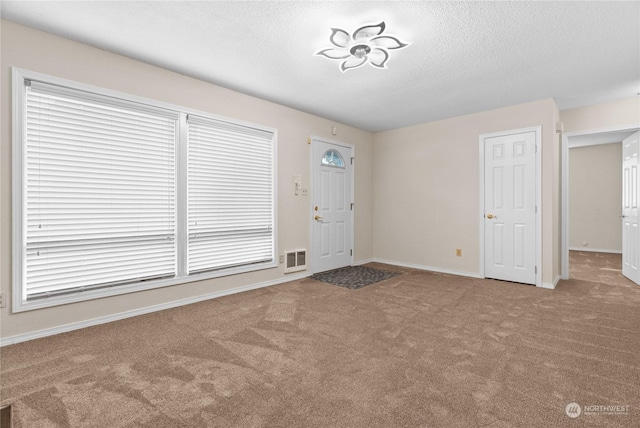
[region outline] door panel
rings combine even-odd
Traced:
[[[352,235],[352,191],[351,187],[352,177],[352,167],[351,163],[352,151],[351,147],[313,139],[313,166],[312,170],[313,180],[313,239],[312,266],[314,273],[321,272],[346,266],[351,265]]]
[[[329,170],[320,171],[321,178],[320,190],[320,197],[319,208],[322,212],[330,211],[331,207],[330,201],[331,193],[331,174]]]
[[[336,203],[336,208],[335,206],[336,211],[341,212],[346,211],[346,206],[347,204],[345,198],[346,198],[345,189],[345,176],[344,172],[338,171],[335,173],[336,183],[336,188],[335,186],[336,193],[335,197]]]
[[[640,131],[623,140],[623,175],[622,179],[623,183],[622,232],[623,262],[622,271],[623,275],[635,282],[640,283],[639,257],[640,253],[639,248],[640,245],[638,233],[638,194],[640,187],[638,182],[639,150],[639,145]]]
[[[504,243],[504,224],[495,222],[492,223],[493,231],[493,265],[497,267],[504,267],[504,263],[503,252],[505,246]]]
[[[493,167],[494,172],[493,193],[494,191],[493,200],[493,206],[494,210],[500,209],[504,208],[503,202],[504,182],[504,168],[498,167]]]
[[[485,208],[484,231],[485,239],[485,277],[531,284],[536,284],[536,251],[536,189],[535,154],[536,132],[530,131],[522,133],[485,138],[483,142],[485,155],[484,164]]]
[[[337,221],[335,227],[336,225],[336,255],[341,255],[347,252],[346,245],[347,240],[345,235],[346,231],[346,227],[345,222],[341,221]]]

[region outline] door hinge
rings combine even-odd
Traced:
[[[312,141],[313,140],[309,137],[308,139],[307,137],[307,144],[309,144],[310,145]]]
[[[534,153],[537,153],[538,149],[538,145],[533,146],[535,147]]]
[[[353,164],[355,157],[351,157],[350,160],[351,165],[353,165]]]
[[[351,257],[353,255],[353,251],[351,248],[350,253]]]
[[[350,205],[350,209],[353,210],[354,206],[354,203],[351,203]]]
[[[537,270],[538,270],[536,265],[534,268],[534,273],[537,274]]]
[[[536,204],[535,209],[535,213],[539,212],[538,211],[538,208]]]

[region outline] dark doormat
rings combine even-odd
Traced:
[[[351,266],[312,275],[311,278],[316,280],[335,285],[354,290],[378,282],[394,277],[400,274],[399,272],[393,272],[361,266]]]

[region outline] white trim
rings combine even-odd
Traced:
[[[12,313],[22,305],[22,296],[25,292],[22,288],[23,280],[23,274],[26,269],[26,259],[15,254],[22,254],[22,249],[26,247],[24,226],[25,214],[22,209],[23,205],[23,198],[26,193],[26,185],[23,180],[23,162],[25,145],[21,143],[24,139],[26,126],[24,118],[25,114],[25,93],[24,76],[21,70],[14,67],[12,71],[12,179],[11,187],[12,193],[12,276],[11,280],[12,300]]]
[[[610,141],[606,142],[583,142],[569,143],[569,148],[577,148],[595,146],[601,145],[616,144],[621,144],[621,141]]]
[[[528,132],[534,132],[536,149],[535,158],[535,172],[536,204],[537,208],[535,216],[536,220],[536,244],[535,253],[537,269],[535,283],[537,287],[542,287],[542,196],[542,126],[539,125],[531,127],[491,133],[479,134],[479,170],[480,174],[479,181],[480,194],[479,213],[479,274],[481,278],[485,278],[484,225],[484,217],[485,213],[484,204],[484,168],[485,164],[484,153],[484,139]]]
[[[193,274],[186,277],[162,279],[146,283],[135,283],[123,285],[116,287],[82,291],[73,294],[49,297],[45,299],[32,301],[26,304],[21,302],[17,307],[15,304],[15,298],[12,313],[18,313],[38,309],[67,304],[137,292],[211,279],[268,269],[273,269],[277,267],[277,263],[266,263],[262,265],[251,265],[225,270],[206,272],[199,274]]]
[[[363,265],[374,262],[374,259],[372,258],[362,260],[353,262],[352,265],[353,266],[358,266]]]
[[[590,129],[592,130],[566,132],[562,134],[561,153],[561,223],[560,227],[561,253],[561,275],[562,279],[569,279],[569,180],[569,150],[572,146],[570,145],[569,138],[579,136],[611,132],[618,132],[640,130],[640,124],[634,125],[626,125],[613,127]]]
[[[176,223],[177,277],[187,276],[187,264],[188,220],[188,203],[187,192],[180,191],[187,188],[188,156],[188,144],[178,144],[175,150],[176,180],[176,188],[175,192],[176,198]],[[188,132],[187,114],[181,111],[178,123],[178,142],[187,142]]]
[[[302,273],[304,274],[288,275],[287,277],[233,288],[214,292],[198,296],[132,310],[105,316],[36,331],[30,333],[20,334],[0,339],[0,347],[45,337],[102,324],[146,314],[191,304],[224,296],[248,291],[280,284],[297,280],[303,279],[310,276],[310,273]]]
[[[560,275],[557,275],[553,282],[554,283],[550,283],[544,282],[539,286],[540,288],[554,290],[556,287],[561,277]]]
[[[314,196],[315,188],[314,183],[316,163],[314,161],[314,145],[316,141],[335,145],[347,148],[351,150],[351,156],[355,161],[351,165],[351,197],[353,205],[353,210],[351,210],[351,243],[352,253],[350,256],[350,265],[353,266],[355,258],[355,212],[357,208],[355,204],[355,168],[356,164],[355,159],[355,147],[354,145],[327,138],[312,135],[309,138],[310,142],[309,146],[310,150],[310,202],[309,206],[310,210],[310,218],[312,219],[315,213],[314,208]],[[315,273],[314,258],[313,252],[314,246],[314,222],[310,221],[309,235],[310,249],[307,259],[308,261],[308,268],[310,272]]]
[[[588,247],[570,247],[569,250],[571,251],[592,252],[606,253],[613,254],[622,254],[622,250],[603,249],[599,249]]]
[[[454,275],[459,276],[475,278],[484,279],[484,277],[477,273],[456,270],[423,265],[398,261],[382,259],[377,258],[373,258],[372,262],[380,263],[397,266],[411,268],[421,270],[434,272]]]

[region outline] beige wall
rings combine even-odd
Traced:
[[[636,96],[626,99],[584,107],[562,111],[560,114],[560,119],[563,123],[565,133],[569,132],[594,130],[635,125],[640,125],[640,96]]]
[[[622,239],[620,216],[622,200],[622,143],[615,143],[602,145],[581,147],[569,149],[569,245],[570,249],[602,250],[612,252],[622,252]]]
[[[559,216],[556,205],[559,198],[559,147],[555,127],[558,112],[553,99],[540,101],[374,134],[374,256],[378,259],[387,260],[469,274],[479,274],[479,134],[542,125],[542,174],[543,282],[551,283],[559,273],[559,241],[552,235],[557,232]],[[456,257],[455,248],[462,248],[462,257]]]
[[[310,208],[309,197],[293,196],[292,175],[301,175],[305,188],[310,184],[310,147],[306,141],[311,134],[355,145],[357,159],[355,173],[355,261],[372,259],[372,134],[367,132],[236,92],[107,52],[1,20],[0,89],[2,93],[0,156],[0,274],[1,290],[7,297],[11,296],[11,106],[10,76],[11,67],[17,67],[224,116],[264,125],[278,129],[278,230],[277,243],[280,254],[287,249],[309,248]],[[278,269],[272,269],[192,283],[11,315],[10,304],[0,310],[0,333],[3,338],[165,303],[241,286],[285,278],[281,264]],[[331,136],[332,124],[338,127],[338,136]]]

